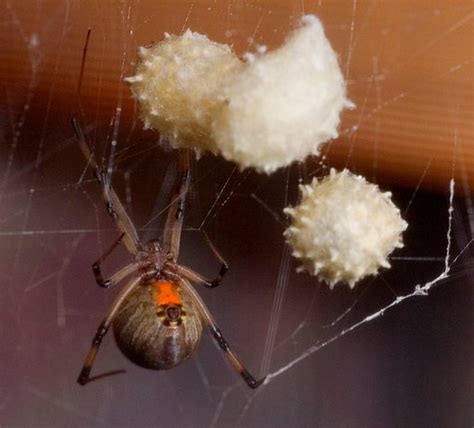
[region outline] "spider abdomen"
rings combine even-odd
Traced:
[[[174,367],[189,357],[199,342],[202,331],[202,323],[198,312],[191,300],[180,288],[177,284],[167,281],[152,281],[140,285],[128,296],[120,307],[113,323],[113,328],[116,341],[120,349],[131,361],[140,366],[147,368],[160,370]]]

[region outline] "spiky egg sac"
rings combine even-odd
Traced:
[[[342,109],[353,105],[346,97],[346,85],[338,63],[337,56],[325,35],[321,22],[315,16],[309,15],[301,18],[299,27],[290,33],[283,45],[274,51],[245,55],[245,61],[240,60],[228,45],[213,42],[205,36],[188,30],[181,36],[167,36],[165,40],[149,48],[141,48],[139,52],[140,59],[135,76],[126,79],[131,83],[132,92],[140,105],[141,116],[146,127],[157,129],[175,147],[189,147],[218,154],[235,163],[242,169],[253,168],[260,172],[270,173],[295,161],[302,161],[309,155],[317,155],[322,144],[336,137]]]
[[[164,40],[150,47],[139,49],[139,59],[135,75],[126,79],[131,85],[131,89],[140,106],[140,113],[145,129],[152,128],[160,131],[162,138],[166,139],[173,147],[190,147],[199,151],[204,150],[217,153],[217,148],[211,134],[211,124],[216,111],[223,81],[228,76],[233,74],[242,67],[242,63],[234,54],[229,46],[213,42],[203,35],[188,30],[180,36],[166,35]]]
[[[376,274],[380,267],[391,267],[386,257],[396,248],[403,247],[401,234],[407,227],[407,223],[401,218],[399,209],[392,202],[390,192],[382,192],[379,187],[366,181],[362,176],[355,175],[347,170],[340,172],[331,169],[330,175],[319,182],[315,177],[310,185],[300,185],[301,201],[297,206],[285,209],[285,213],[291,217],[291,224],[284,233],[288,244],[293,248],[293,255],[302,262],[299,271],[307,271],[329,284],[332,289],[337,282],[346,282],[352,289],[358,281],[367,276]]]

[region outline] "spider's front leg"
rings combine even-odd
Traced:
[[[191,155],[189,149],[181,149],[179,153],[178,176],[177,182],[172,196],[164,232],[163,246],[172,256],[172,262],[176,264],[179,254],[182,228],[186,196],[190,188],[191,172],[190,160]],[[228,265],[208,237],[206,232],[204,232],[207,241],[214,254],[222,264],[218,276],[211,280],[207,279],[187,268],[180,271],[178,265],[176,270],[191,281],[204,284],[206,287],[211,288],[217,287],[222,281],[228,269]]]
[[[190,159],[191,155],[189,149],[180,149],[179,154],[179,159],[177,175],[178,177],[170,203],[163,236],[163,248],[171,253],[175,262],[179,258],[181,235],[183,224],[184,213],[186,196],[189,190],[191,178],[191,172]]]
[[[101,185],[108,212],[112,216],[117,227],[122,234],[118,241],[122,241],[128,251],[133,255],[137,253],[140,244],[137,232],[132,222],[111,184],[108,176],[99,165],[82,130],[82,128],[76,117],[72,117],[72,122],[79,145],[87,161],[92,166],[96,178]],[[112,246],[112,247],[105,255],[96,262],[97,266],[94,272],[100,272],[100,263],[115,247],[117,243]]]

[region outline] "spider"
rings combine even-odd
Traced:
[[[115,286],[127,278],[132,277],[118,294],[98,328],[77,381],[82,385],[89,383],[91,370],[102,340],[112,324],[116,342],[121,351],[133,362],[142,367],[158,370],[173,368],[189,357],[196,348],[201,336],[204,324],[208,326],[213,337],[232,365],[250,388],[257,388],[265,379],[255,380],[228,345],[211,314],[191,283],[202,284],[209,288],[219,286],[229,268],[209,239],[209,246],[222,264],[218,276],[212,280],[206,279],[189,268],[178,264],[178,259],[186,193],[190,184],[190,155],[188,150],[180,150],[179,172],[165,225],[162,242],[154,239],[144,244],[140,241],[136,230],[111,184],[109,176],[98,164],[77,119],[73,117],[72,122],[81,149],[102,188],[108,212],[113,218],[121,234],[108,250],[91,266],[98,286],[109,288]],[[115,273],[108,279],[104,279],[100,266],[121,241],[133,258],[132,262]]]

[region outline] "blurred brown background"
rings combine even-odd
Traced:
[[[92,30],[83,85],[84,105],[93,118],[107,120],[118,102],[123,108],[122,118],[129,122],[133,119],[133,103],[123,77],[132,74],[137,47],[161,39],[164,32],[178,33],[188,28],[208,35],[211,39],[232,45],[239,54],[253,49],[255,44],[264,44],[271,48],[278,46],[303,13],[315,13],[322,19],[329,39],[340,56],[340,63],[348,82],[348,94],[357,105],[357,110],[345,113],[340,139],[330,147],[329,161],[338,166],[350,165],[367,173],[374,173],[390,181],[413,186],[419,182],[429,188],[444,189],[451,175],[472,182],[474,174],[473,127],[473,13],[471,1],[403,1],[321,2],[289,1],[140,1],[136,2],[94,1],[67,2],[50,0],[37,2],[6,2],[0,77],[6,85],[9,105],[19,109],[24,104],[28,89],[35,92],[28,117],[43,121],[46,114],[54,115],[71,109],[76,101],[75,92],[86,31],[89,26]],[[33,109],[39,105],[48,105],[48,111]],[[26,93],[11,88],[24,87]]]
[[[471,189],[474,175],[473,124],[473,31],[474,3],[470,1],[202,1],[43,1],[3,1],[0,43],[0,262],[0,425],[16,427],[43,426],[117,426],[373,427],[426,426],[459,427],[472,425],[473,380],[472,251],[470,245],[474,221]],[[80,388],[75,381],[92,336],[115,292],[97,288],[89,266],[117,236],[96,186],[74,141],[70,118],[78,111],[77,86],[87,28],[92,28],[82,86],[83,124],[99,155],[108,159],[110,141],[116,137],[114,184],[143,236],[158,236],[173,177],[174,154],[156,147],[157,135],[142,131],[124,76],[132,74],[138,46],[161,39],[164,32],[179,33],[188,27],[234,47],[240,55],[260,44],[276,48],[305,12],[320,16],[348,82],[348,94],[358,109],[343,114],[340,138],[327,146],[326,157],[290,167],[270,177],[235,170],[232,164],[207,156],[195,163],[185,222],[182,261],[209,276],[218,268],[199,230],[207,230],[232,267],[222,287],[201,292],[228,339],[254,374],[273,372],[304,354],[310,347],[332,337],[443,271],[447,244],[449,179],[455,178],[457,195],[454,201],[452,258],[465,248],[449,276],[429,296],[413,298],[301,361],[253,395],[233,373],[207,336],[190,361],[169,372],[151,372],[133,366],[119,352],[108,336],[98,358],[95,373],[124,368],[127,372]],[[298,182],[326,172],[328,166],[347,167],[390,191],[410,226],[405,235],[405,247],[393,256],[392,269],[364,282],[353,292],[342,286],[332,292],[309,276],[297,274],[283,244],[283,207],[296,201]],[[128,259],[121,250],[107,263],[111,273]]]

